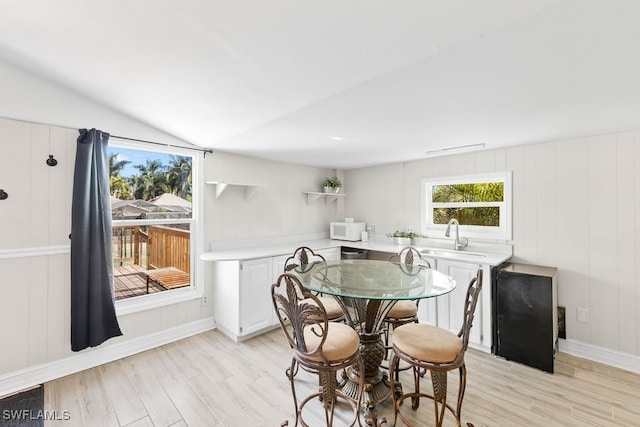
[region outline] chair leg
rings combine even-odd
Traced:
[[[384,360],[389,360],[389,350],[390,352],[389,338],[391,326],[390,322],[386,322],[385,328],[383,329],[384,337],[384,345],[385,349]]]
[[[411,398],[412,404],[412,408],[413,410],[417,410],[419,406],[420,402],[420,400],[419,396],[417,396],[420,392],[420,378],[422,377],[421,373],[421,369],[418,367],[412,367],[412,370],[414,378],[414,392],[416,395]]]
[[[392,397],[392,401],[394,412],[394,418],[393,425],[396,426],[397,425],[397,421],[399,409],[399,404],[398,400],[401,396],[401,390],[398,377],[399,358],[394,352],[389,364],[389,374],[391,393]]]
[[[296,415],[295,424],[293,425],[297,426],[299,422],[300,418],[300,411],[298,407],[294,378],[296,374],[298,369],[298,365],[296,359],[292,358],[291,366],[287,369],[286,374],[290,381],[290,383],[292,394],[294,406],[294,410]],[[287,424],[288,426],[288,421]]]
[[[459,369],[460,379],[458,397],[457,401],[456,414],[455,413],[457,425],[461,425],[461,412],[464,395],[466,387],[466,367],[464,363]]]
[[[365,386],[359,387],[358,398],[356,405],[356,420],[350,425],[353,426],[357,421],[357,425],[361,427],[362,425],[360,414],[363,404],[363,399]],[[358,366],[359,380],[361,385],[365,385],[365,367],[364,360],[361,354],[358,362]],[[383,421],[386,422],[386,420]]]
[[[445,413],[447,408],[447,404],[446,400],[447,396],[447,371],[435,371],[431,370],[431,374],[433,391],[433,397],[436,422],[436,426],[440,427],[443,423]]]

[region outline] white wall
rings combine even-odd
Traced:
[[[414,225],[419,231],[420,219],[420,180],[426,177],[449,176],[500,171],[513,171],[513,240],[515,261],[557,267],[559,271],[559,304],[566,307],[567,342],[575,352],[586,351],[586,356],[598,353],[603,361],[625,360],[628,368],[640,371],[640,274],[638,268],[640,258],[640,131],[636,131],[502,149],[345,171],[345,191],[350,195],[344,204],[347,216],[358,216],[375,225],[379,234]],[[577,309],[587,309],[589,316],[588,323],[577,321]]]
[[[328,235],[328,223],[339,218],[343,209],[341,201],[325,204],[324,198],[307,205],[306,191],[321,191],[321,182],[325,177],[334,175],[336,170],[327,170],[319,168],[282,163],[216,152],[212,155],[207,155],[205,163],[205,181],[222,181],[228,183],[254,184],[259,186],[253,195],[246,199],[243,188],[230,186],[216,199],[214,185],[205,185],[205,242],[216,248],[231,241],[242,240],[267,240],[291,236],[300,236],[318,234]]]
[[[69,247],[71,197],[77,128],[97,128],[112,134],[172,144],[184,144],[180,140],[9,65],[0,62],[0,165],[0,188],[9,193],[9,199],[0,202],[0,338],[3,350],[0,354],[0,396],[30,386],[214,327],[212,304],[202,305],[200,298],[119,316],[119,321],[124,335],[110,340],[96,348],[73,354],[70,349],[70,296]],[[342,202],[325,205],[321,200],[308,206],[302,191],[318,191],[321,179],[336,172],[220,153],[205,157],[204,174],[207,180],[221,180],[265,185],[247,201],[237,190],[229,189],[217,200],[213,186],[202,187],[205,209],[201,250],[206,250],[212,245],[257,238],[266,241],[275,238],[326,233],[328,221],[343,215]],[[211,287],[206,273],[194,279],[210,298]],[[50,153],[60,162],[53,168],[44,164]]]
[[[0,187],[10,195],[0,203],[0,324],[0,341],[5,351],[0,352],[0,396],[22,388],[213,327],[213,304],[202,305],[200,298],[118,316],[123,336],[109,340],[97,348],[73,354],[70,349],[70,276],[69,243],[71,202],[77,130],[73,129],[0,118],[0,151],[7,154],[0,156]],[[217,153],[206,157],[204,164],[206,179],[261,184],[259,190],[245,201],[244,193],[231,187],[216,200],[214,187],[200,183],[205,206],[203,221],[206,237],[200,241],[216,245],[241,240],[262,240],[327,233],[329,220],[335,219],[340,208],[337,203],[325,204],[322,200],[308,205],[303,191],[317,191],[323,177],[333,172],[320,169]],[[194,277],[211,301],[210,265],[205,265],[205,275]],[[55,168],[44,163],[50,153],[59,161]]]

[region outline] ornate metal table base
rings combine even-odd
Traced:
[[[360,333],[360,346],[365,368],[365,377],[363,405],[363,415],[366,422],[369,426],[378,426],[386,422],[386,419],[378,419],[376,405],[388,399],[391,395],[390,383],[388,379],[388,374],[380,370],[381,363],[384,358],[385,350],[380,333]],[[350,368],[346,374],[345,382],[342,387],[342,391],[349,396],[356,399],[361,386],[359,382],[359,374],[355,368]]]

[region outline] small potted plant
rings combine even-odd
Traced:
[[[341,185],[341,180],[336,176],[332,177],[326,177],[323,181],[322,183],[324,192],[327,193],[337,193],[340,191]]]
[[[393,238],[394,244],[400,245],[407,246],[412,244],[412,240],[417,236],[414,232],[404,231],[399,231],[397,230],[391,233],[387,233],[387,237]]]

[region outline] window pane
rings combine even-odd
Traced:
[[[112,199],[112,219],[117,220],[146,219],[169,219],[190,218],[192,207],[192,157],[114,147],[109,147],[110,184]]]
[[[192,215],[192,157],[134,149],[109,146],[109,157],[111,200],[113,231],[114,293],[117,300],[154,293],[191,285],[190,222]],[[148,220],[138,225],[131,225],[131,220]],[[176,220],[186,221],[175,225]],[[154,224],[150,225],[149,220],[153,220]],[[122,221],[129,221],[124,226]]]
[[[500,207],[475,207],[471,208],[433,208],[433,224],[447,224],[450,219],[454,218],[458,220],[460,225],[496,227],[500,226]]]
[[[491,182],[489,183],[455,184],[445,185],[435,185],[432,189],[432,202],[439,203],[448,203],[452,202],[456,203],[465,202],[502,202],[504,199],[504,182]]]
[[[190,224],[175,224],[173,225],[126,226],[113,226],[113,232],[114,292],[116,300],[149,294],[190,285]]]

